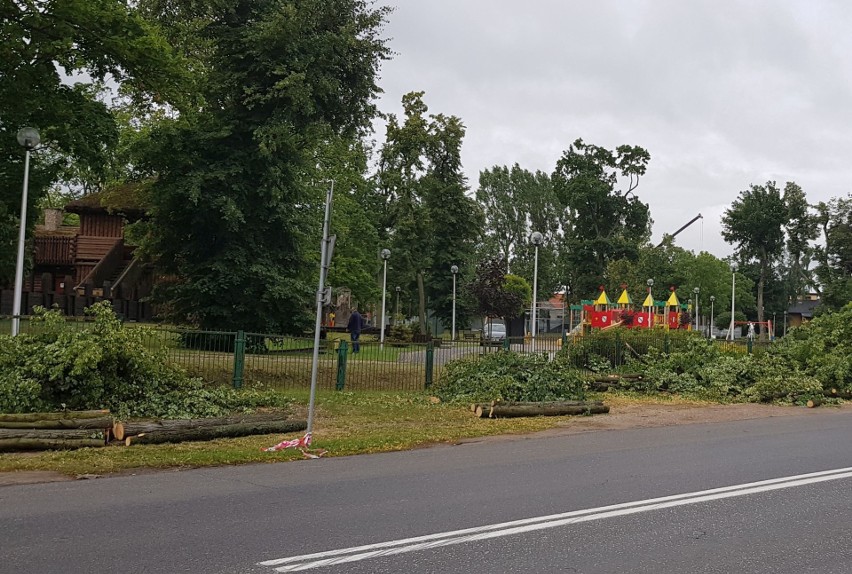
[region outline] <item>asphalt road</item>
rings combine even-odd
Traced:
[[[319,573],[459,573],[463,572],[700,573],[852,573],[852,468],[852,414],[822,409],[807,416],[534,438],[512,437],[397,453],[276,464],[196,470],[0,488],[0,573],[267,573],[304,570]],[[370,548],[341,551],[365,544]]]

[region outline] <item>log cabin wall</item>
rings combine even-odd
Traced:
[[[80,235],[84,236],[105,237],[112,237],[119,238],[123,236],[124,220],[122,216],[103,213],[80,213]]]

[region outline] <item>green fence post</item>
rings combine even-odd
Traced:
[[[669,337],[667,332],[664,336],[664,352],[665,354],[669,354],[670,350],[670,342]]]
[[[616,331],[615,335],[614,348],[614,355],[613,366],[617,368],[621,365],[621,358],[622,354],[621,345],[621,340],[620,333]]]
[[[748,354],[752,354],[753,350],[753,340],[750,336],[747,340],[747,352]]]
[[[234,347],[234,368],[232,386],[236,389],[241,388],[243,383],[243,375],[245,359],[245,349],[246,339],[244,331],[241,330],[237,332]]]
[[[507,334],[502,340],[502,349],[507,351],[510,350],[510,340]]]
[[[345,340],[341,340],[338,350],[337,378],[336,381],[336,390],[341,391],[345,388],[346,366],[348,354],[348,345]]]
[[[425,355],[426,359],[425,370],[425,388],[427,389],[431,387],[433,380],[434,354],[434,348],[432,343],[430,341],[427,346]]]

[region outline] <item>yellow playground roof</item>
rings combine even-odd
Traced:
[[[624,289],[621,294],[618,300],[617,299],[617,304],[624,305],[628,305],[632,304],[632,301],[626,289]]]
[[[605,291],[606,290],[602,290],[601,293],[597,299],[595,300],[594,305],[609,305],[611,304]]]
[[[667,302],[667,306],[679,306],[679,301],[674,291],[672,291],[670,296]]]
[[[654,305],[654,301],[650,293],[646,296],[642,306],[645,307],[653,307]]]

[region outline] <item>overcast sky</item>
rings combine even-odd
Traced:
[[[467,128],[462,157],[473,190],[481,169],[518,162],[525,169],[552,172],[560,155],[576,138],[611,149],[622,144],[643,146],[652,158],[636,193],[651,207],[654,240],[673,232],[700,212],[705,217],[677,237],[679,246],[724,257],[733,250],[721,237],[720,216],[740,192],[753,183],[797,181],[812,203],[848,193],[852,170],[852,3],[839,1],[615,0],[392,0],[385,3],[397,6],[385,31],[397,56],[383,65],[381,85],[386,92],[379,104],[383,111],[401,113],[400,97],[408,91],[423,90],[430,112],[460,116]]]

